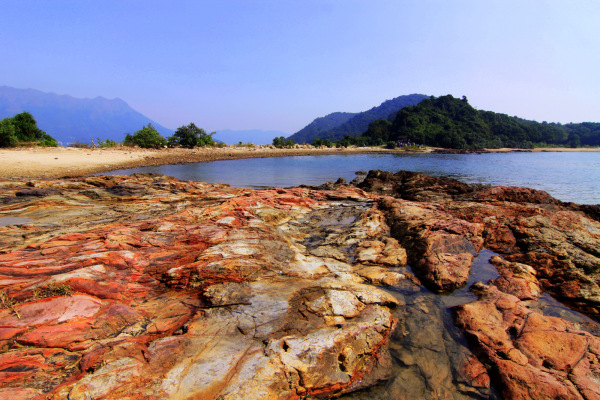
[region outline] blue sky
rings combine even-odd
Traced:
[[[34,89],[79,97],[120,97],[137,110],[170,129],[192,122],[210,131],[224,129],[265,129],[294,133],[316,118],[337,111],[361,112],[402,94],[414,94],[466,96],[474,107],[540,121],[563,122],[600,121],[600,0],[262,0],[162,1],[142,0],[54,1],[0,0],[0,50],[0,85]]]

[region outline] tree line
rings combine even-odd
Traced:
[[[220,145],[213,138],[214,132],[208,133],[203,129],[198,127],[193,123],[179,127],[172,136],[163,137],[151,123],[132,134],[127,133],[122,144],[126,146],[137,146],[143,148],[181,147],[189,148]],[[29,112],[23,112],[14,116],[0,121],[0,147],[13,147],[24,144],[35,144],[43,146],[58,146],[57,141],[37,127],[37,122]],[[273,145],[278,148],[293,147],[295,141],[282,137],[273,138]],[[110,139],[104,140],[97,138],[97,146],[102,147],[112,147],[120,144]],[[92,145],[96,145],[92,139]]]
[[[172,136],[165,138],[150,124],[132,134],[126,134],[123,144],[127,146],[138,146],[144,148],[181,147],[188,148],[193,148],[199,146],[211,146],[216,144],[212,136],[217,132],[208,133],[203,129],[198,127],[193,123],[179,127]]]
[[[567,146],[572,147],[600,145],[600,123],[587,122],[575,124],[541,123],[490,111],[477,110],[470,105],[466,97],[458,99],[449,95],[438,97],[430,97],[413,106],[406,107],[400,110],[390,120],[379,120],[371,123],[368,129],[362,136],[368,139],[362,139],[372,143],[381,142],[408,142],[431,146],[458,149],[497,148],[507,147],[512,148],[532,148],[536,146]]]
[[[387,119],[381,119],[370,123],[367,130],[359,136],[346,135],[341,139],[316,138],[311,144],[317,147],[382,146],[393,148],[399,146],[418,146],[423,145],[459,149],[500,148],[532,148],[536,146],[567,146],[571,147],[590,146],[600,146],[600,123],[591,122],[563,124],[532,121],[484,110],[477,110],[470,105],[466,97],[458,99],[449,95],[438,97],[432,96],[415,105],[402,108]],[[132,134],[126,134],[123,144],[127,146],[137,146],[145,148],[214,146],[218,144],[213,138],[215,132],[209,133],[192,123],[179,127],[172,136],[164,138],[150,123]],[[28,112],[23,112],[12,117],[0,120],[0,147],[10,147],[30,143],[45,146],[58,146],[57,141],[38,127],[35,118]],[[283,137],[273,138],[273,146],[280,148],[294,146],[294,141]],[[103,148],[119,144],[111,140],[102,141],[98,137],[98,145]]]
[[[150,123],[132,134],[126,134],[123,144],[127,146],[138,146],[144,148],[180,147],[191,148],[198,146],[211,146],[216,144],[213,138],[215,132],[206,133],[204,129],[198,127],[193,123],[179,127],[172,136],[165,138]],[[25,144],[31,144],[54,147],[58,146],[57,141],[38,127],[35,118],[28,112],[22,112],[14,116],[0,120],[0,147],[13,147]],[[97,138],[99,147],[111,147],[119,144],[111,139],[103,140]]]

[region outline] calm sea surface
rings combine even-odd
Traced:
[[[544,190],[560,200],[584,204],[600,204],[600,152],[588,153],[579,152],[569,153],[544,152],[536,153],[513,153],[460,154],[342,155],[281,157],[218,161],[177,165],[169,165],[113,171],[107,174],[130,174],[136,172],[155,172],[187,180],[195,180],[213,183],[219,182],[242,187],[255,188],[296,186],[302,184],[317,185],[343,177],[347,182],[355,178],[355,171],[377,169],[395,172],[402,170],[416,171],[439,177],[450,177],[469,183],[478,183],[509,186],[521,186]]]

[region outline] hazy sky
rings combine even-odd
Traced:
[[[360,112],[400,95],[414,94],[467,96],[474,107],[542,121],[563,122],[600,121],[600,1],[594,0],[276,0],[230,0],[158,1],[140,0],[54,1],[0,0],[0,85],[34,89],[79,97],[120,97],[137,110],[170,129],[192,122],[206,129],[265,129],[294,133],[316,118],[337,111]]]

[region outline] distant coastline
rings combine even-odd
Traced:
[[[57,148],[49,148],[35,147],[0,149],[0,178],[10,179],[15,178],[51,178],[76,177],[122,169],[138,167],[249,158],[345,154],[377,154],[404,153],[404,150],[392,150],[379,147],[345,148],[323,148],[303,147],[287,149],[277,149],[270,146],[257,146],[255,147],[239,147],[153,150],[123,147],[106,149],[85,149],[61,147]],[[600,148],[550,148],[520,149],[504,148],[502,149],[484,149],[485,152],[600,152]],[[445,149],[427,148],[419,152],[432,153],[437,151],[446,152]]]

